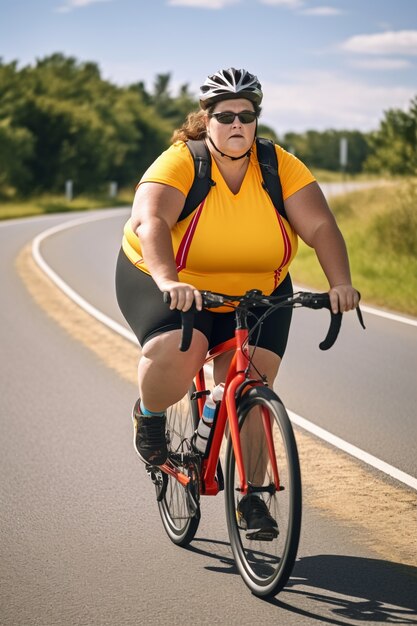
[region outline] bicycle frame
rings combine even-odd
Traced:
[[[244,496],[251,489],[246,480],[239,430],[236,402],[236,397],[244,387],[264,385],[263,381],[248,379],[247,374],[249,359],[247,309],[235,307],[236,325],[234,338],[212,349],[205,360],[205,365],[218,356],[230,350],[234,352],[225,383],[225,393],[220,405],[207,458],[202,460],[200,493],[204,495],[216,495],[220,489],[216,477],[221,445],[227,423],[229,419],[232,443],[240,481],[240,491]],[[331,314],[331,321],[326,338],[319,345],[320,349],[328,350],[335,342],[341,326],[342,312],[333,313],[328,293],[318,294],[306,292],[295,294],[282,300],[288,306],[305,306],[316,309],[327,308]],[[267,408],[261,407],[262,417],[274,479],[274,490],[280,490],[279,478],[271,426]],[[204,391],[206,391],[204,369],[202,368],[195,378],[198,412],[201,419],[204,403]],[[191,479],[168,460],[161,468],[165,473],[171,475],[185,487]],[[188,349],[192,335],[193,322],[189,319],[186,325],[184,317],[188,314],[183,314],[183,330],[182,339],[179,349],[183,351]],[[206,296],[210,294],[215,297],[210,303],[222,306],[226,299],[233,303],[234,297],[210,292],[203,292]],[[242,296],[235,297],[239,302],[258,296],[264,297],[262,293],[253,289]],[[365,328],[359,305],[356,310],[360,324]],[[169,294],[164,294],[164,300],[169,304]]]
[[[244,495],[248,493],[249,488],[246,478],[240,437],[236,404],[236,395],[240,386],[256,386],[263,385],[262,381],[249,379],[246,374],[249,360],[249,351],[247,343],[248,333],[248,327],[235,329],[235,337],[217,346],[209,351],[205,360],[206,365],[218,356],[233,349],[234,353],[228,371],[225,384],[225,394],[220,404],[215,423],[208,456],[202,460],[200,495],[216,495],[219,491],[219,486],[216,476],[221,447],[227,421],[229,421],[230,430],[234,452],[240,480],[240,492]],[[275,453],[271,425],[267,410],[262,408],[262,418],[268,444],[268,449],[274,477],[275,489],[280,490],[279,477]],[[198,373],[194,381],[197,393],[198,412],[201,419],[204,403],[204,393],[198,393],[206,390],[204,366]],[[166,463],[160,469],[177,479],[182,485],[187,485],[190,479],[170,464]]]

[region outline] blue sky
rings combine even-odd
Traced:
[[[344,128],[368,131],[377,128],[385,110],[392,108],[408,108],[411,99],[417,95],[417,0],[0,0],[0,55],[5,63],[17,59],[21,67],[56,51],[73,56],[82,61],[96,61],[104,77],[118,84],[127,84],[143,80],[151,90],[156,74],[170,72],[173,92],[186,82],[194,94],[205,77],[220,68],[244,67],[259,77],[264,89],[263,122],[269,124],[280,134],[291,130],[299,132],[308,129]]]

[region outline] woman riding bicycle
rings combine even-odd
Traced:
[[[345,242],[315,178],[303,163],[276,144],[278,166],[287,220],[279,216],[262,182],[255,141],[263,94],[257,77],[242,69],[228,68],[208,77],[200,89],[200,110],[188,116],[182,128],[174,133],[173,143],[147,170],[137,188],[130,220],[126,225],[116,273],[117,296],[120,308],[143,348],[138,369],[139,397],[133,411],[135,449],[144,462],[155,465],[163,464],[167,456],[165,433],[165,410],[184,396],[202,365],[208,349],[234,337],[234,313],[204,310],[197,315],[191,347],[185,354],[178,349],[181,321],[180,312],[188,310],[194,302],[200,311],[202,307],[200,291],[207,290],[241,294],[250,289],[258,289],[267,294],[292,294],[289,266],[297,250],[297,236],[314,249],[329,283],[331,304],[334,312],[354,309],[359,303],[359,294],[352,286]],[[255,366],[272,386],[285,351],[293,310],[282,308],[270,315],[263,323],[253,360]],[[194,178],[194,162],[185,142],[190,139],[204,139],[211,156],[213,185],[204,202],[183,220],[179,218]],[[225,352],[214,361],[214,383],[224,382],[231,354]],[[248,526],[262,524],[261,516],[268,517],[258,496],[249,496],[247,517],[255,509],[256,523],[249,519]],[[162,292],[169,292],[171,299],[169,306],[163,302]]]

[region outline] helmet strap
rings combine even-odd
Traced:
[[[226,157],[232,160],[233,161],[239,160],[245,157],[249,157],[251,153],[251,148],[246,152],[240,156],[236,157],[230,156],[223,152],[219,149],[217,147],[209,134],[207,132],[207,136],[210,142],[217,152],[219,152],[222,157]]]

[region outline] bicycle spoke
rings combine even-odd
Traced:
[[[193,503],[198,498],[198,469],[195,463],[195,457],[191,454],[189,442],[195,430],[197,417],[196,408],[190,400],[191,391],[187,396],[167,410],[167,435],[169,455],[169,459],[174,466],[183,473],[188,475],[191,479],[189,485],[185,487],[171,475],[166,476],[167,483],[164,497],[158,503],[161,518],[169,538],[178,545],[186,545],[193,539],[199,523],[199,507]],[[197,492],[192,501],[188,492],[191,489]]]

